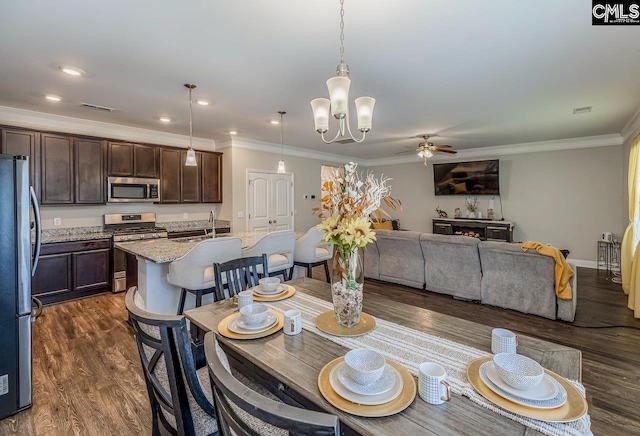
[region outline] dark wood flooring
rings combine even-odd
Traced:
[[[34,325],[33,340],[34,404],[32,408],[0,422],[0,435],[150,435],[151,418],[136,347],[128,324],[123,294],[105,294],[98,296],[47,307]],[[380,293],[400,301],[487,325],[504,327],[520,333],[578,348],[583,351],[583,382],[587,389],[593,433],[597,435],[640,435],[640,321],[633,318],[619,285],[613,284],[606,273],[588,269],[579,269],[578,310],[575,325],[457,300],[451,297],[381,282],[368,281],[364,292]],[[592,326],[628,325],[633,328],[584,328],[577,325]],[[322,268],[315,268],[314,277],[324,279]]]

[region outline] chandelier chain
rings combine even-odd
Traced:
[[[341,31],[340,36],[340,53],[341,63],[344,63],[344,0],[340,0],[341,7],[340,16],[340,27]]]
[[[190,143],[189,147],[192,148],[192,89],[190,86],[189,91],[189,108],[190,116],[189,120],[190,138]]]
[[[283,160],[283,120],[284,112],[281,111],[280,114],[281,119],[280,122],[280,133],[281,151],[281,160]]]

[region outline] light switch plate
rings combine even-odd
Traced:
[[[244,211],[238,211],[237,213],[237,217],[240,218],[244,218]]]
[[[188,213],[183,213],[183,219],[188,219]]]
[[[61,226],[61,218],[57,217],[53,219],[54,226]]]

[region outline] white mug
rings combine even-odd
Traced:
[[[431,404],[438,405],[451,400],[451,390],[450,386],[445,380],[447,376],[446,371],[442,366],[436,363],[426,362],[419,365],[418,389],[418,393],[423,400]]]
[[[510,331],[505,329],[499,328],[492,329],[491,352],[495,354],[504,353],[508,353],[515,354],[518,343],[517,335]]]
[[[289,310],[284,312],[284,323],[283,332],[288,335],[296,335],[300,333],[302,329],[302,325],[301,312],[298,310]]]
[[[244,290],[246,291],[242,291],[237,294],[238,298],[238,310],[247,305],[249,305],[253,303],[253,293],[252,291]]]

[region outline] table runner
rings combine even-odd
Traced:
[[[298,291],[294,296],[285,300],[264,303],[270,307],[281,312],[292,309],[298,309],[302,314],[302,328],[350,349],[361,348],[371,348],[400,363],[417,377],[419,365],[426,361],[435,362],[443,366],[447,372],[447,380],[451,387],[453,393],[467,397],[472,401],[499,414],[550,436],[573,435],[592,435],[590,428],[590,416],[586,414],[578,420],[568,423],[550,423],[521,416],[507,411],[487,400],[474,390],[466,376],[466,369],[469,363],[476,358],[493,356],[490,353],[387,321],[376,317],[376,329],[359,337],[341,337],[328,334],[315,327],[315,318],[320,314],[334,308],[331,303]],[[585,388],[579,381],[569,380],[584,396]]]

